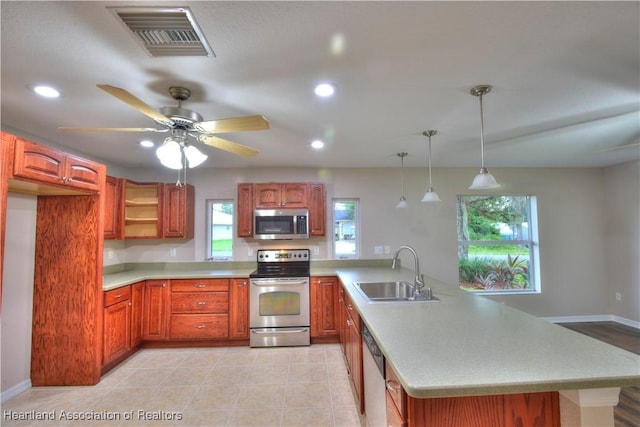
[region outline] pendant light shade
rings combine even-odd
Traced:
[[[488,85],[479,85],[471,89],[470,93],[479,98],[480,107],[481,135],[480,139],[481,147],[481,168],[479,172],[475,177],[469,189],[473,190],[492,189],[500,187],[493,176],[489,173],[484,164],[484,137],[483,108],[482,100],[484,95],[491,91],[492,86]]]
[[[160,161],[162,165],[168,168],[177,170],[182,169],[182,152],[180,144],[169,136],[160,147],[156,150],[156,154]]]
[[[438,195],[434,190],[432,186],[431,161],[431,136],[435,135],[438,132],[435,130],[428,130],[423,132],[423,136],[424,135],[428,137],[428,166],[429,180],[429,184],[428,188],[421,201],[424,202],[440,202],[441,200]]]
[[[203,163],[208,157],[208,156],[199,151],[195,146],[191,145],[186,145],[184,148],[184,153],[186,157],[189,168],[193,168]]]
[[[399,201],[396,205],[396,208],[407,208],[408,204],[404,195],[404,158],[409,154],[405,152],[402,152],[397,154],[401,159],[401,189],[402,191],[401,196]]]

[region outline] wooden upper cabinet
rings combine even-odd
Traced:
[[[255,208],[277,209],[278,208],[308,208],[308,183],[262,183],[260,184],[255,184],[254,190],[255,202]]]
[[[95,191],[99,191],[106,174],[106,169],[104,165],[72,155],[16,137],[15,139],[13,173],[14,177],[20,177],[39,182],[55,184],[77,189]]]
[[[162,238],[162,204],[163,184],[159,183],[139,183],[127,180],[123,180],[122,205],[124,209],[124,238]]]
[[[193,238],[194,234],[194,204],[195,200],[194,193],[194,187],[188,184],[180,186],[164,184],[163,207],[163,237],[168,238]]]
[[[123,230],[122,225],[123,214],[121,204],[121,196],[122,180],[107,175],[106,179],[104,213],[104,239],[122,239]]]
[[[311,237],[325,236],[326,232],[326,214],[325,191],[324,183],[310,183],[309,188],[309,233]]]
[[[237,237],[253,237],[253,210],[254,198],[253,193],[254,185],[249,183],[238,184],[237,207]]]

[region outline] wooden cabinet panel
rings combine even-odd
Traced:
[[[253,221],[254,199],[253,191],[254,185],[245,183],[243,184],[238,184],[237,205],[237,237],[253,237]]]
[[[139,282],[132,285],[131,286],[131,348],[136,348],[142,343],[143,337],[143,321],[144,299],[145,282]]]
[[[311,311],[311,337],[339,337],[338,292],[338,281],[336,277],[311,277],[310,301]]]
[[[194,234],[194,187],[188,184],[180,186],[164,184],[163,207],[163,237],[168,238],[193,238]]]
[[[110,176],[106,176],[104,212],[104,239],[121,239],[123,234],[122,225],[123,214],[121,206],[121,186],[122,180]]]
[[[504,395],[504,413],[505,427],[536,426],[541,426],[560,427],[559,393],[555,392],[547,392],[545,393],[511,394]]]
[[[77,188],[96,191],[100,188],[100,184],[105,178],[105,173],[104,166],[94,162],[72,155],[67,155],[65,161],[65,170],[64,174],[65,184],[72,187]]]
[[[255,199],[254,208],[261,208],[272,209],[281,208],[307,208],[308,186],[306,183],[260,183],[254,185],[254,193]]]
[[[171,314],[196,313],[229,313],[229,292],[173,292],[171,298]]]
[[[106,364],[118,357],[126,353],[130,350],[131,312],[130,302],[128,299],[109,306],[104,309],[104,332],[103,355],[103,364]]]
[[[104,306],[107,307],[114,304],[124,301],[130,300],[131,294],[131,286],[125,286],[119,288],[104,292]]]
[[[392,400],[397,410],[402,416],[404,418],[406,418],[407,408],[407,395],[395,373],[387,361],[385,361],[386,384],[387,394]]]
[[[105,167],[98,163],[91,161],[19,138],[15,138],[14,159],[14,165],[13,172],[14,176],[31,179],[41,182],[67,186],[71,188],[94,191],[98,191],[105,179]]]
[[[230,289],[230,318],[229,337],[233,339],[245,339],[249,337],[249,279],[241,278],[243,279],[232,279]]]
[[[326,214],[325,191],[324,183],[311,183],[309,186],[309,233],[311,237],[325,236],[326,232]]]
[[[15,153],[13,175],[56,184],[63,184],[65,155],[60,151],[31,142],[20,138],[15,138]]]
[[[341,294],[341,306],[340,310],[342,313],[341,318],[345,323],[342,325],[343,331],[342,343],[348,370],[353,386],[354,392],[359,405],[360,414],[364,412],[364,389],[362,359],[362,340],[360,330],[360,316],[354,308],[347,293],[343,291]]]
[[[171,316],[171,339],[221,339],[228,338],[229,318],[228,314],[210,314],[206,315],[188,314],[177,314]]]
[[[203,292],[208,291],[229,291],[229,279],[221,279],[177,279],[171,280],[171,292],[190,292],[199,291]]]
[[[145,289],[143,313],[143,340],[165,340],[167,337],[168,319],[169,315],[168,302],[169,297],[168,290],[167,281],[163,280],[147,280],[145,283]]]
[[[385,397],[386,408],[387,426],[390,427],[407,427],[407,421],[405,417],[400,413],[388,391]]]

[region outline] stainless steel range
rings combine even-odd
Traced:
[[[310,280],[310,251],[306,249],[285,249],[281,250],[257,250],[257,270],[250,275],[250,347],[295,346],[310,345],[310,298],[309,294]]]

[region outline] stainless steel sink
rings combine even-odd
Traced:
[[[404,281],[387,281],[383,282],[354,282],[356,288],[368,302],[388,302],[411,301],[438,301],[433,295],[430,299],[425,295],[415,293],[415,288],[411,283]]]

